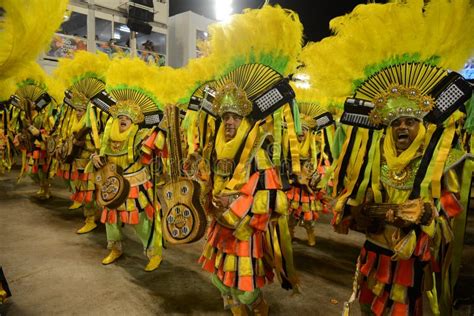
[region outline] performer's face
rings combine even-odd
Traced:
[[[127,116],[123,115],[119,115],[121,116],[118,116],[119,122],[119,131],[122,132],[126,131],[130,127],[132,123],[131,119]]]
[[[237,114],[229,112],[223,114],[222,119],[224,126],[224,133],[226,141],[228,141],[234,138],[237,132],[238,127],[239,127],[243,118]]]
[[[78,120],[80,120],[84,114],[85,113],[85,109],[76,109],[76,116]]]
[[[302,131],[303,133],[300,135],[298,135],[298,140],[299,142],[303,142],[306,138],[308,131],[308,129],[304,127],[303,126]]]
[[[392,135],[396,145],[397,151],[403,151],[407,149],[412,143],[416,137],[418,133],[420,126],[420,121],[414,118],[410,117],[402,117],[393,121],[391,125],[392,129]]]

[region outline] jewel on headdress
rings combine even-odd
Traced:
[[[237,114],[243,117],[247,116],[251,113],[252,109],[252,103],[248,100],[247,95],[244,90],[238,87],[234,82],[228,82],[217,90],[215,99],[213,104],[215,112],[217,112],[219,116],[229,112]]]
[[[72,93],[72,98],[71,103],[72,101],[72,107],[76,110],[85,110],[89,101],[89,99],[84,95],[83,94],[73,90]]]
[[[116,118],[120,116],[125,116],[129,117],[132,121],[133,123],[138,124],[144,121],[144,115],[139,105],[135,104],[132,100],[126,100],[124,101],[120,101],[116,104],[114,106],[110,107],[110,113],[112,117]]]

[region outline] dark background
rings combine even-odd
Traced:
[[[332,18],[351,12],[354,7],[359,4],[366,3],[368,1],[360,0],[271,0],[270,5],[278,4],[283,7],[290,9],[298,13],[301,21],[304,26],[305,41],[318,41],[325,37],[330,35],[329,22]],[[220,0],[169,0],[170,12],[171,16],[187,11],[191,11],[209,18],[215,19],[214,2]],[[233,13],[240,13],[245,8],[258,8],[262,6],[264,2],[263,0],[233,0]],[[379,0],[374,2],[387,2]]]

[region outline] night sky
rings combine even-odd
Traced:
[[[304,27],[305,41],[318,41],[330,34],[329,27],[329,21],[334,17],[349,13],[358,4],[367,3],[367,0],[275,0],[271,0],[269,4],[278,4],[285,8],[287,8],[297,12]],[[170,16],[187,11],[191,11],[215,20],[214,2],[220,0],[169,0],[170,8]],[[245,8],[260,8],[264,2],[263,0],[233,0],[233,13],[239,13]],[[385,1],[374,1],[377,2],[387,2]]]

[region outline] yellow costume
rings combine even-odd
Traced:
[[[331,20],[331,26],[336,35],[307,46],[303,51],[301,59],[305,65],[301,71],[312,73],[311,84],[318,87],[318,93],[333,101],[341,102],[348,96],[340,122],[351,125],[346,130],[346,139],[335,168],[334,179],[335,206],[333,223],[338,231],[345,232],[349,227],[366,233],[367,239],[358,260],[352,302],[358,294],[363,313],[379,315],[419,315],[423,313],[422,294],[427,293],[433,313],[445,315],[451,313],[451,305],[446,301],[453,284],[449,284],[449,257],[444,256],[453,239],[452,228],[449,224],[452,217],[459,216],[462,211],[457,197],[460,187],[466,186],[466,176],[460,184],[452,169],[458,155],[453,142],[457,121],[463,115],[458,112],[452,113],[470,96],[470,90],[461,77],[445,69],[459,69],[472,52],[474,45],[472,36],[474,8],[468,0],[435,0],[425,3],[418,1],[396,1],[386,4],[358,5],[351,14]],[[443,261],[441,273],[431,273],[438,271]],[[457,16],[455,24],[452,19],[453,14]],[[449,88],[456,90],[455,96]],[[469,169],[469,161],[464,166]]]

